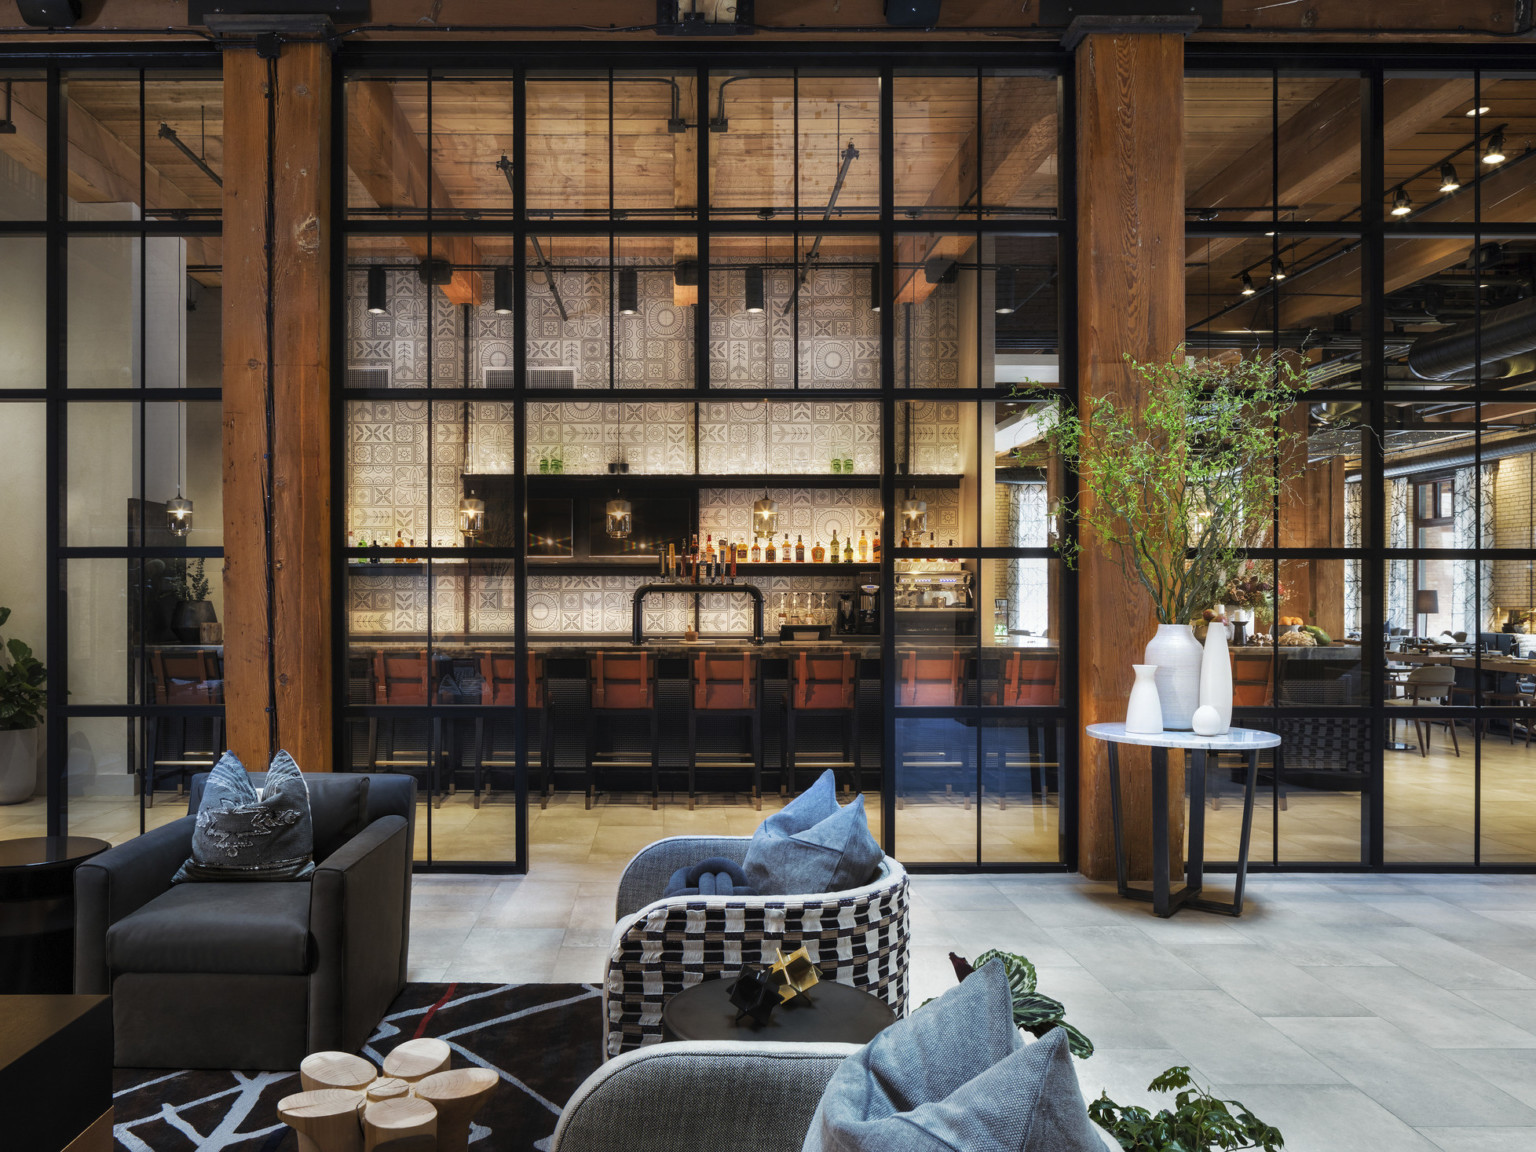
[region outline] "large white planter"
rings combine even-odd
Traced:
[[[0,804],[15,804],[29,799],[33,794],[36,782],[36,741],[38,728],[0,731]]]
[[[1167,730],[1191,731],[1193,714],[1199,703],[1200,676],[1202,649],[1189,624],[1160,624],[1156,633],[1146,647],[1143,663],[1156,666],[1155,681],[1162,710],[1163,726]]]

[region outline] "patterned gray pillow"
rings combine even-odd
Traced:
[[[314,870],[312,821],[308,789],[299,767],[289,754],[281,750],[272,760],[259,798],[243,765],[233,753],[226,751],[211,771],[204,787],[192,840],[192,854],[173,878],[173,882],[228,880],[288,881],[308,879]]]
[[[763,820],[754,834],[742,865],[749,885],[763,895],[808,894],[845,891],[872,882],[885,855],[868,828],[862,793],[844,807],[837,804],[835,777],[828,769],[812,786],[778,812]]]
[[[1062,1029],[1053,1029],[1041,1041],[1025,1046],[1013,1022],[1012,1003],[1001,961],[994,959],[955,988],[893,1025],[839,1065],[822,1097],[801,1152],[1073,1152],[1104,1152],[1105,1145],[1088,1117]]]

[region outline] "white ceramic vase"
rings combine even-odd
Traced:
[[[36,742],[38,729],[34,727],[20,730],[0,730],[0,804],[14,804],[27,800],[33,795],[37,776],[37,762]]]
[[[1128,733],[1157,734],[1163,732],[1162,710],[1155,678],[1157,668],[1152,665],[1132,665],[1135,677],[1129,699],[1125,722],[1125,728]]]
[[[1199,705],[1213,707],[1218,716],[1216,731],[1204,735],[1221,735],[1230,731],[1233,697],[1232,675],[1226,626],[1214,621],[1208,629],[1202,655],[1199,684]]]
[[[1189,624],[1160,624],[1156,633],[1145,649],[1144,663],[1156,666],[1155,680],[1161,707],[1163,728],[1168,730],[1191,731],[1193,714],[1199,703],[1200,677],[1202,649]]]

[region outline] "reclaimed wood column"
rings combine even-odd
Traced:
[[[1183,341],[1185,324],[1184,247],[1183,35],[1150,31],[1087,34],[1076,47],[1079,397],[1087,414],[1095,397],[1113,397],[1118,406],[1139,404],[1141,382],[1125,368],[1124,354],[1143,361],[1168,355]],[[1079,574],[1079,704],[1081,725],[1123,720],[1133,675],[1131,669],[1157,626],[1150,597],[1085,535]],[[1114,879],[1115,865],[1106,746],[1083,735],[1079,760],[1079,871],[1093,879]],[[1151,877],[1151,803],[1149,753],[1145,748],[1122,747],[1120,757],[1128,855],[1133,879]],[[1170,832],[1176,855],[1182,857],[1182,816]],[[1170,796],[1182,796],[1181,772],[1170,771]]]
[[[329,258],[331,55],[324,43],[286,42],[275,62],[262,58],[248,45],[231,46],[224,54],[225,113],[223,347],[225,694],[229,746],[251,770],[264,769],[275,746],[287,749],[305,771],[330,771],[332,762],[331,431],[329,399],[330,275]]]

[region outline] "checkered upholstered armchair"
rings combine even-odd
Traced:
[[[677,869],[716,856],[743,862],[751,837],[671,837],[650,844],[629,863],[620,881],[615,926],[604,986],[607,1057],[663,1040],[662,1011],[668,999],[694,984],[733,975],[748,964],[772,964],[778,947],[790,952],[804,944],[823,981],[840,982],[879,995],[900,1017],[908,1007],[909,883],[902,865],[886,855],[873,882],[841,892],[786,896],[662,898],[666,883]]]

